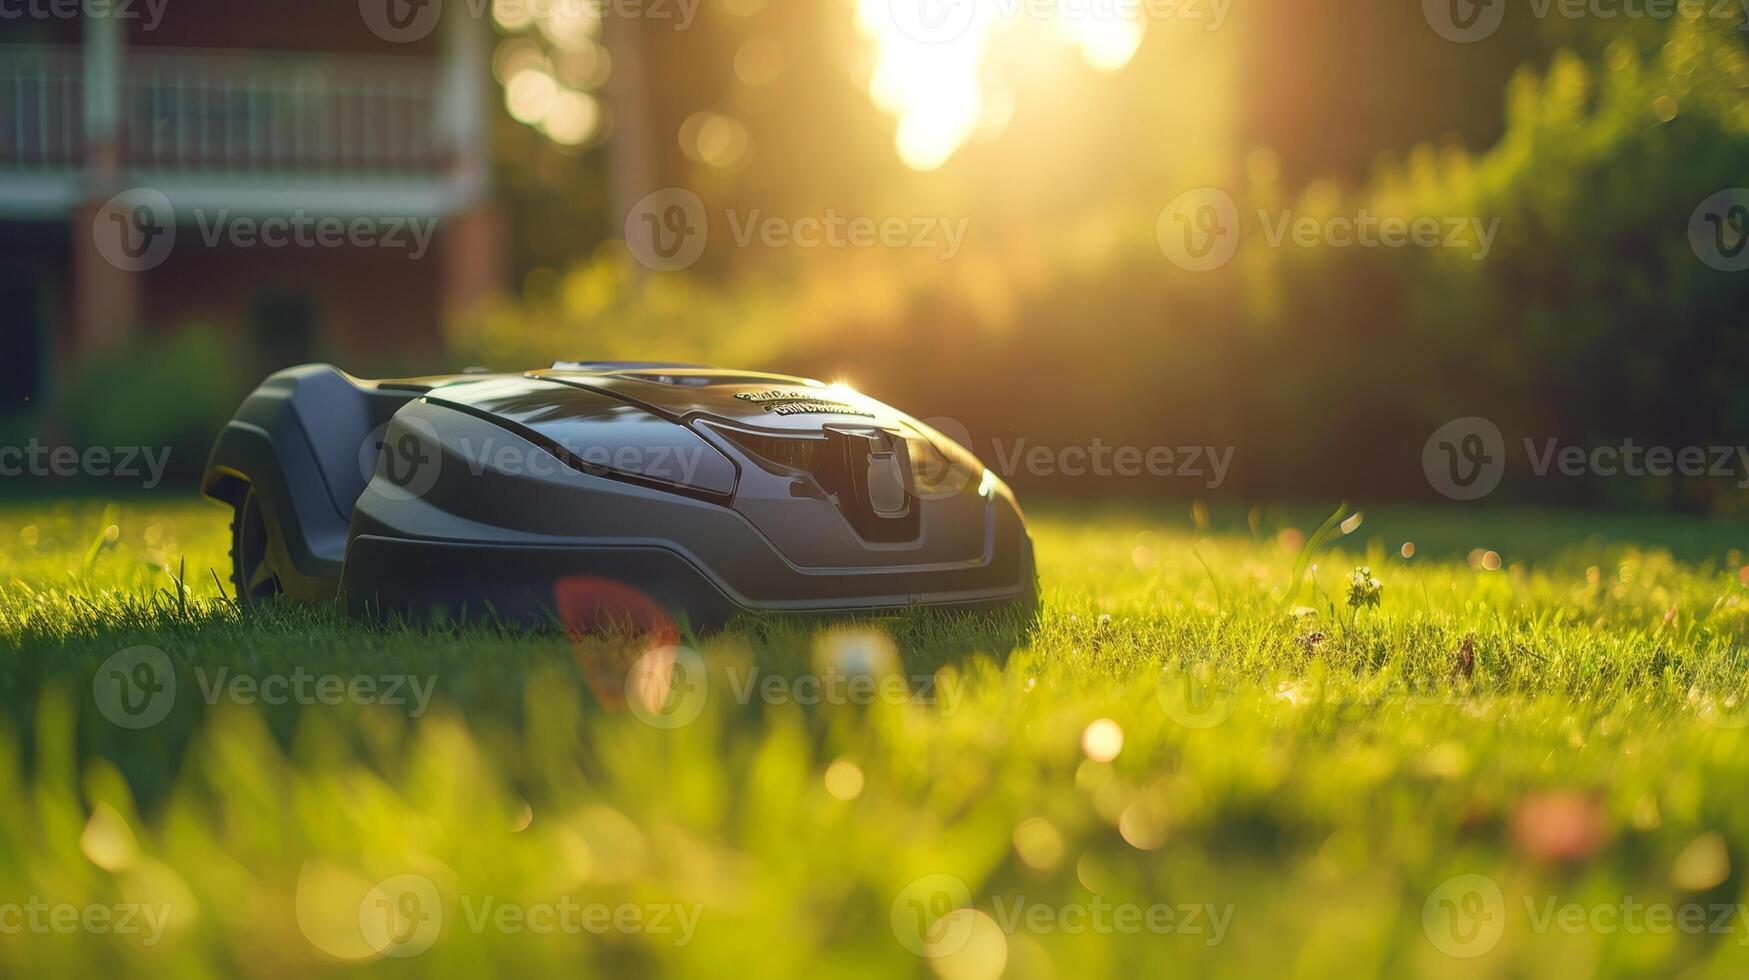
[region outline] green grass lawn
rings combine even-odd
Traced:
[[[1033,508],[1044,604],[1034,625],[904,617],[825,626],[751,622],[674,655],[550,635],[354,627],[325,610],[289,609],[243,621],[222,597],[227,517],[216,506],[192,502],[12,504],[0,517],[0,972],[10,975],[310,976],[359,972],[477,976],[548,973],[1012,976],[1746,976],[1749,968],[1749,708],[1749,571],[1742,525],[1462,509],[1380,512],[1298,561],[1325,514],[1275,509],[1192,520],[1186,508]],[[1365,564],[1380,584],[1376,605],[1349,606],[1351,572]]]

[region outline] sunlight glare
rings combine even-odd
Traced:
[[[1128,64],[1141,44],[1145,28],[1139,9],[1085,9],[1059,4],[1030,24],[1015,23],[1011,9],[990,0],[959,0],[965,19],[945,27],[945,37],[916,36],[942,25],[926,18],[915,24],[905,15],[916,12],[908,5],[920,0],[858,0],[858,25],[874,42],[876,59],[868,91],[878,108],[898,118],[895,147],[904,164],[921,172],[938,168],[975,135],[1000,133],[1012,111],[1012,96],[1002,89],[1000,80],[984,78],[985,57],[999,38],[1017,39],[1023,29],[1040,28],[1077,47],[1084,61],[1098,71],[1111,72]]]
[[[554,98],[541,123],[542,130],[558,144],[571,146],[580,145],[596,130],[601,118],[600,107],[596,100],[587,94],[562,89]]]
[[[1071,18],[1058,16],[1057,24],[1063,33],[1079,45],[1083,58],[1092,68],[1104,72],[1116,71],[1132,59],[1143,38],[1144,26],[1136,9],[1126,12],[1096,5],[1101,9],[1083,11],[1081,16]]]
[[[551,75],[536,69],[526,69],[514,76],[505,87],[505,101],[508,112],[518,121],[532,125],[545,117],[559,92],[556,82]]]
[[[895,17],[893,0],[859,0],[858,19],[860,27],[875,40],[877,61],[868,89],[877,107],[899,118],[895,144],[901,159],[915,170],[933,170],[941,165],[974,134],[982,113],[980,74],[994,10],[982,2],[962,33],[932,44],[907,35]]]

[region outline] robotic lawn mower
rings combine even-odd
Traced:
[[[202,486],[206,495],[234,507],[233,576],[239,602],[341,600],[350,615],[556,621],[569,592],[623,596],[697,628],[714,628],[741,611],[856,613],[920,607],[984,611],[1031,605],[1036,593],[1032,546],[1011,490],[966,450],[931,427],[842,386],[780,375],[648,363],[562,363],[549,370],[378,381],[355,379],[326,364],[277,372],[247,398],[214,447]]]

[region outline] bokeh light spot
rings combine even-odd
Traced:
[[[1124,743],[1124,734],[1118,723],[1108,718],[1100,718],[1089,724],[1083,732],[1081,742],[1083,751],[1088,758],[1096,762],[1108,762],[1116,758],[1122,750]]]
[[[735,56],[734,67],[737,78],[746,85],[758,87],[770,85],[780,77],[784,62],[782,48],[774,41],[767,38],[755,38],[741,45]]]
[[[944,936],[966,937],[963,943],[952,949],[942,948],[937,956],[934,949],[926,951],[930,968],[944,980],[995,980],[1002,975],[1007,963],[1007,939],[1001,928],[989,915],[974,909],[959,909],[949,915],[964,918],[966,922],[942,931]]]
[[[550,110],[559,91],[556,80],[544,71],[535,69],[524,69],[511,78],[505,88],[505,102],[507,111],[518,121],[529,124],[539,123]]]
[[[864,773],[855,763],[841,758],[831,763],[825,772],[824,781],[827,792],[835,798],[844,801],[849,801],[859,797],[864,787]]]
[[[1024,820],[1015,828],[1012,839],[1016,852],[1024,863],[1038,870],[1048,870],[1054,867],[1061,861],[1065,846],[1061,833],[1047,820],[1035,817]]]

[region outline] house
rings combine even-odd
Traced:
[[[200,320],[243,329],[267,368],[309,357],[316,351],[386,355],[436,347],[444,315],[476,303],[502,286],[502,234],[488,192],[489,5],[381,0],[311,4],[251,0],[34,0],[0,10],[0,410],[42,395],[68,360]]]

